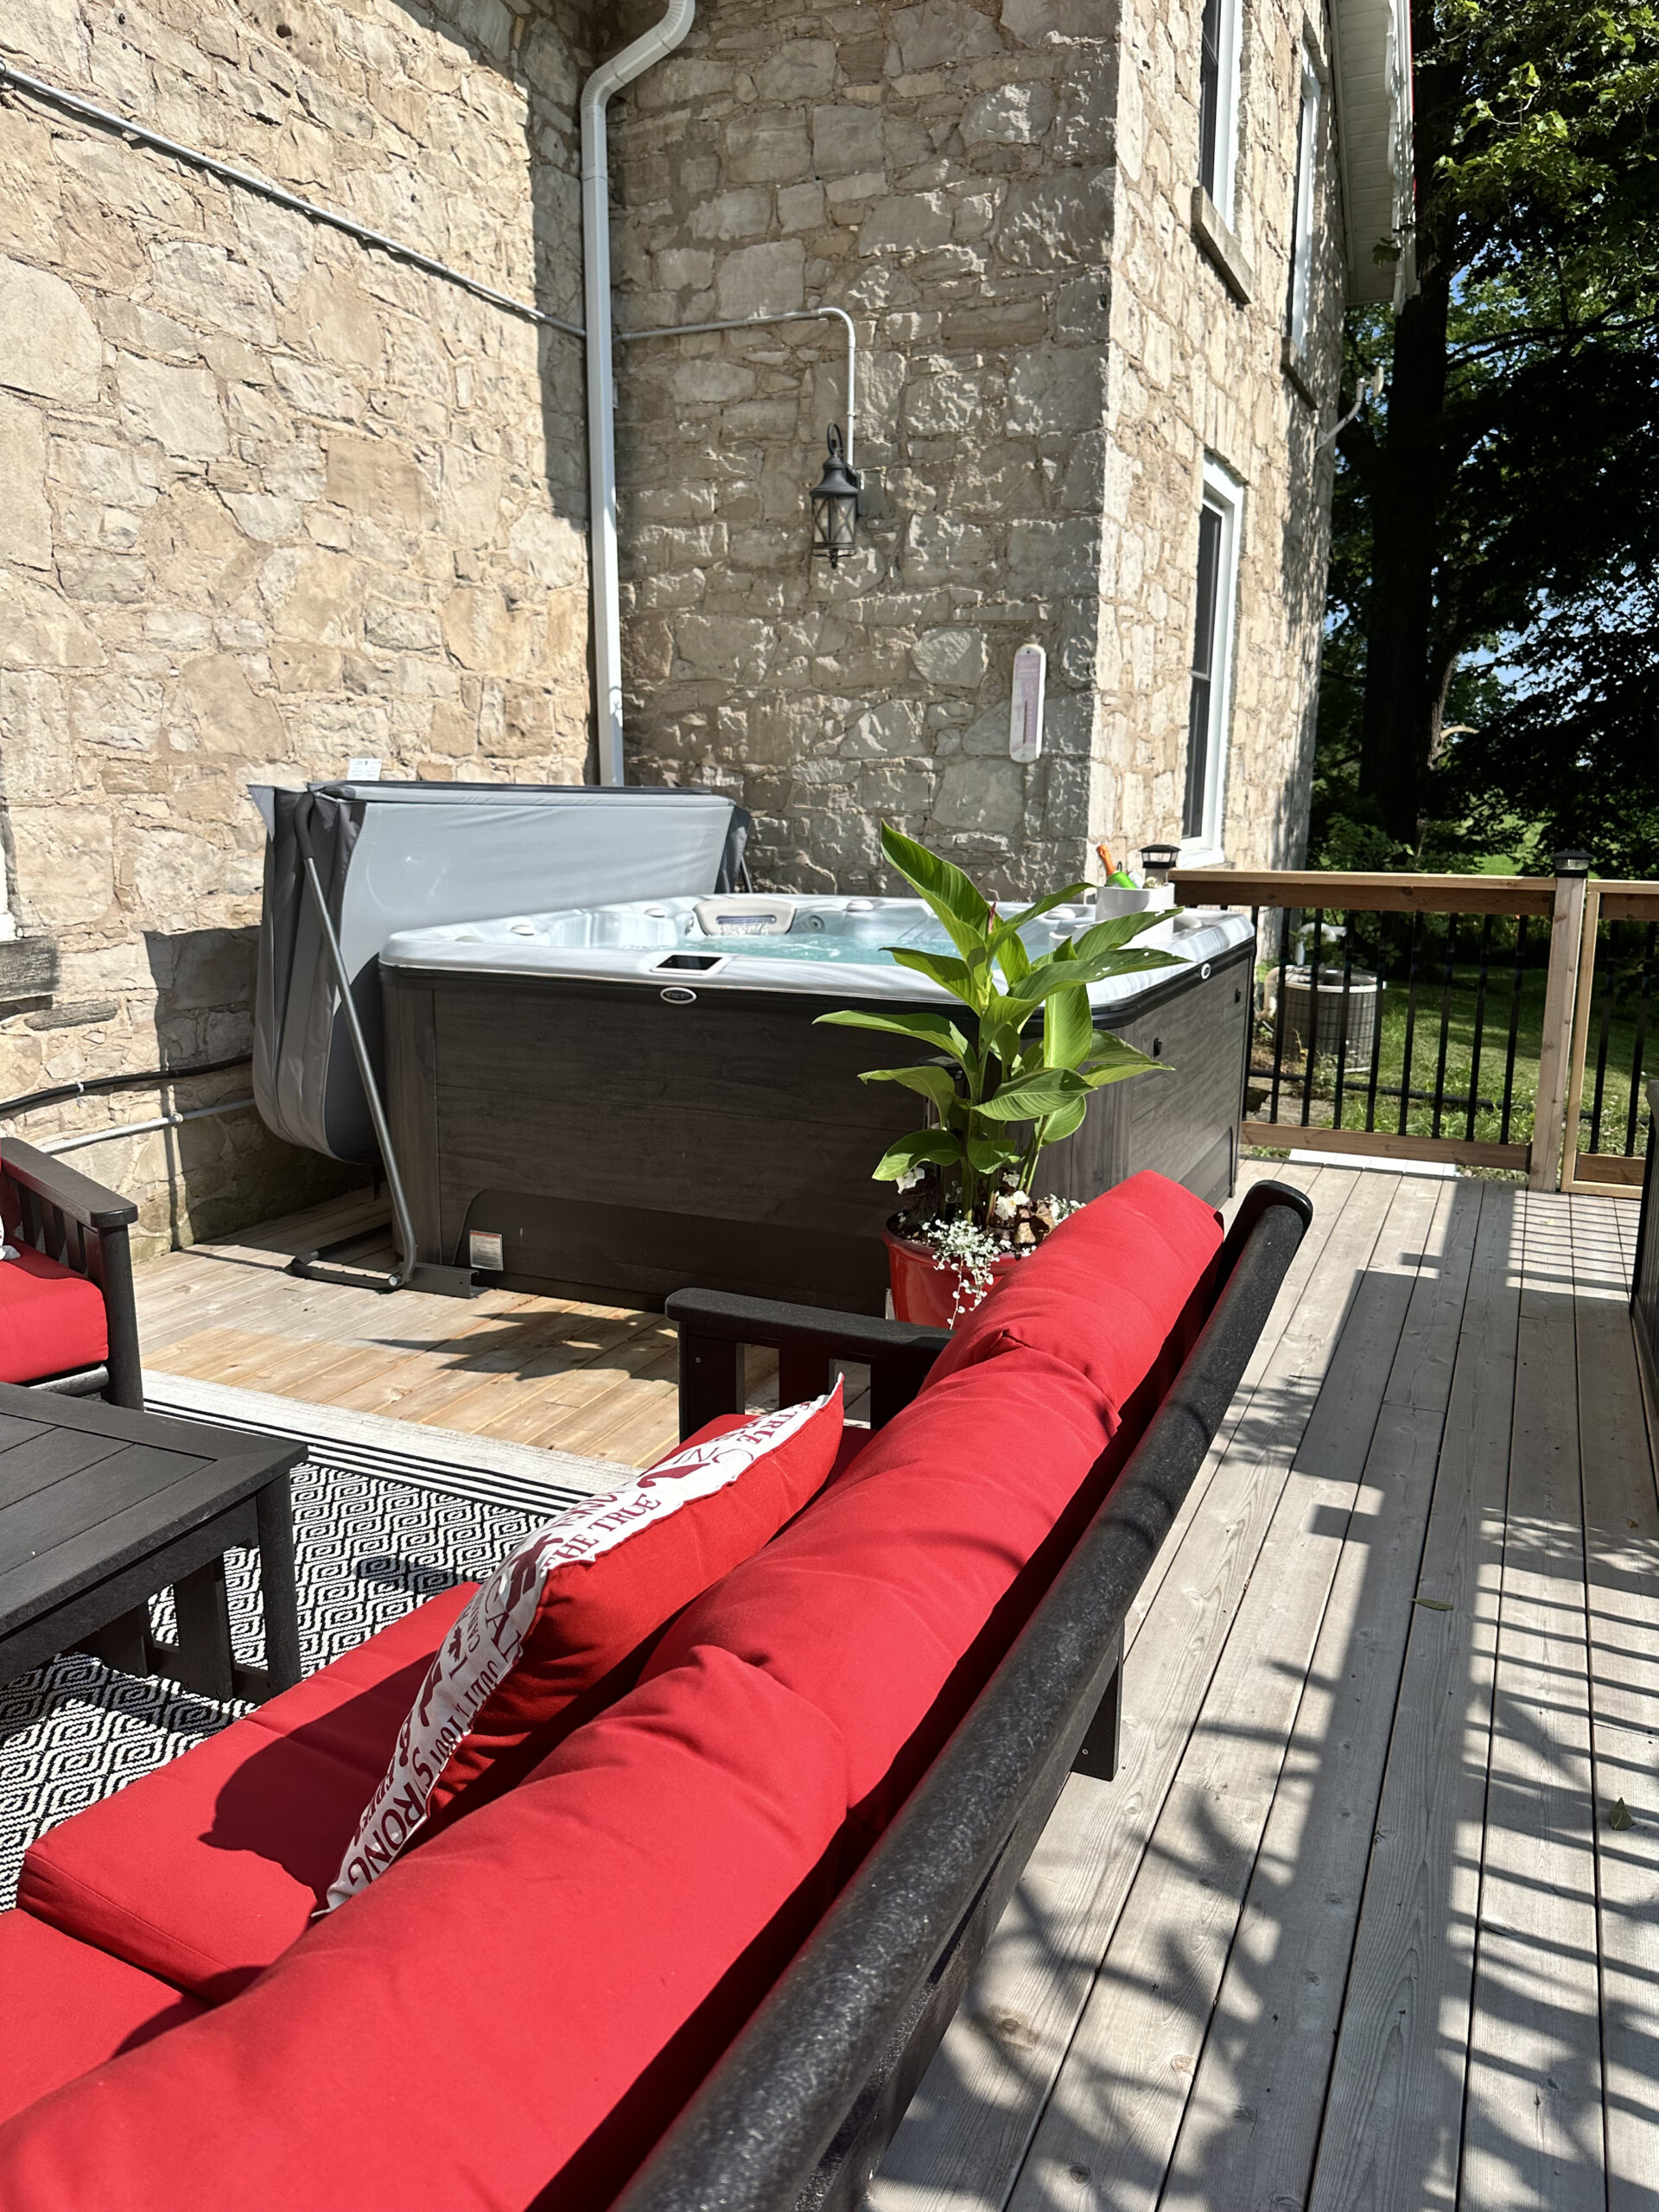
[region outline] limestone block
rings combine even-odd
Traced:
[[[1105,408],[1105,355],[1084,348],[1047,346],[1022,350],[1015,356],[1009,380],[1007,424],[1009,432],[1048,435],[1098,429]]]
[[[841,741],[838,751],[846,759],[872,759],[900,756],[924,749],[921,710],[914,701],[890,698],[859,715]]]
[[[934,190],[888,198],[874,206],[860,229],[857,249],[861,256],[942,247],[951,237],[954,211],[947,194]]]
[[[49,133],[44,121],[16,105],[0,110],[0,251],[40,264],[53,264],[60,258],[58,232],[60,191]]]
[[[717,676],[744,685],[759,683],[766,675],[772,635],[771,626],[764,620],[727,615],[685,614],[674,622],[674,635],[677,659],[693,674]]]
[[[192,660],[184,666],[179,686],[180,700],[194,726],[198,741],[204,749],[252,760],[279,757],[284,743],[282,717],[271,702],[254,690],[235,654],[222,652]]]
[[[821,228],[825,219],[825,195],[823,187],[817,182],[785,186],[777,194],[778,216],[780,226],[785,231],[812,231]]]
[[[586,535],[569,520],[540,505],[526,510],[513,523],[508,535],[508,550],[514,563],[541,584],[557,588],[587,584],[588,556]]]
[[[124,429],[138,442],[154,441],[170,456],[185,461],[213,459],[228,450],[228,436],[215,379],[207,369],[160,363],[126,353],[120,358],[118,377]]]
[[[224,248],[191,240],[165,240],[150,246],[149,255],[154,296],[162,306],[188,321],[241,338],[251,346],[269,347],[277,343],[276,322],[270,283],[259,270],[232,257]]]
[[[40,925],[50,930],[101,921],[114,901],[115,884],[111,818],[105,807],[55,804],[46,808],[14,804],[10,810],[19,885],[30,913]]]
[[[933,801],[930,824],[949,830],[978,832],[1005,837],[1015,836],[1022,826],[1024,813],[1024,776],[1020,766],[1005,757],[963,756],[947,763],[941,772]]]
[[[800,308],[804,302],[804,249],[798,238],[740,247],[728,255],[720,270],[716,284],[721,318],[734,318]]]
[[[912,516],[907,527],[904,566],[908,584],[931,584],[956,578],[972,582],[986,574],[991,564],[991,539],[988,531],[950,512]]]
[[[363,588],[359,564],[347,555],[321,550],[308,553],[288,550],[271,556],[259,570],[258,589],[261,600],[270,612],[273,629],[281,637],[342,647],[355,643],[360,621]]]
[[[0,384],[77,407],[93,404],[99,395],[101,346],[94,321],[68,282],[52,273],[7,257],[0,259],[0,329],[6,336],[0,352]]]
[[[931,630],[910,648],[910,660],[918,674],[927,681],[956,690],[975,690],[988,672],[988,658],[985,639],[980,631],[958,628]]]
[[[364,632],[366,642],[393,651],[416,652],[434,652],[442,650],[443,636],[437,617],[428,608],[404,605],[371,595],[365,601]]]
[[[1097,0],[1001,0],[1001,20],[1004,29],[1027,47],[1068,44],[1077,40],[1103,40],[1109,29]]]
[[[971,150],[986,145],[1033,145],[1041,139],[1052,124],[1056,106],[1050,86],[1039,81],[1001,86],[973,99],[964,111],[959,126],[963,142]]]
[[[733,132],[728,143],[724,173],[737,185],[748,185],[798,181],[810,172],[810,146],[804,124],[750,124]]]
[[[365,295],[346,269],[332,264],[310,271],[290,296],[291,302],[282,318],[283,334],[289,342],[334,366],[372,370],[379,367],[385,344],[382,310]]]
[[[271,372],[281,391],[302,412],[327,421],[358,422],[365,409],[359,380],[287,356],[274,357]]]
[[[925,437],[953,437],[980,421],[984,401],[984,380],[977,374],[952,365],[938,373],[912,377],[905,390],[902,413],[904,426],[912,435]]]
[[[1003,48],[992,16],[963,0],[923,0],[923,4],[895,10],[891,20],[902,70],[907,74],[917,74],[968,60],[1001,54]]]
[[[0,670],[0,733],[3,733],[3,764],[7,797],[12,805],[53,800],[75,788],[80,770],[71,742],[63,683],[57,676]]]
[[[880,172],[884,162],[884,122],[880,110],[852,105],[816,107],[812,118],[812,162],[818,177],[846,175],[866,171]]]
[[[714,282],[715,257],[710,250],[693,248],[674,248],[658,254],[655,261],[656,281],[662,289],[678,291],[688,287],[705,289]]]
[[[283,691],[327,691],[339,689],[342,676],[342,657],[339,649],[276,639],[270,645],[269,656],[272,683]]]
[[[73,670],[102,666],[105,657],[99,638],[56,590],[17,575],[5,587],[5,620],[0,622],[0,665],[11,669]]]
[[[426,517],[429,503],[420,473],[411,457],[388,440],[334,431],[327,439],[325,498],[353,512],[379,520],[420,524]]]
[[[1103,167],[1014,183],[1010,188],[995,233],[999,256],[1008,265],[1031,270],[1057,270],[1081,263],[1099,263],[1105,259],[1110,234],[1110,173]]]
[[[501,591],[490,588],[461,587],[449,594],[441,616],[442,639],[455,659],[464,667],[487,675],[510,677],[525,674],[537,657],[535,623],[529,607],[511,608]]]
[[[44,419],[39,410],[21,400],[0,397],[0,558],[38,569],[49,569],[52,558],[51,517],[45,490],[47,448]]]
[[[772,209],[772,194],[752,188],[724,192],[700,203],[693,211],[690,225],[692,235],[697,238],[725,242],[764,236],[770,226]]]
[[[819,97],[833,89],[836,71],[836,50],[835,43],[827,39],[790,39],[760,62],[753,73],[757,96],[764,102],[781,102]]]

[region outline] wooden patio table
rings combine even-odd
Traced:
[[[14,1679],[66,1649],[88,1649],[130,1674],[164,1673],[200,1696],[260,1701],[300,1679],[289,1478],[304,1446],[16,1386],[0,1385],[0,1681]],[[257,1546],[260,1555],[266,1665],[238,1664],[232,1655],[223,1554],[235,1546]],[[166,1643],[151,1634],[146,1599],[170,1586],[175,1594],[179,1640]]]

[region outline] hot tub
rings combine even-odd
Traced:
[[[381,953],[390,1117],[423,1258],[479,1268],[509,1286],[656,1304],[687,1284],[880,1312],[887,1279],[880,1230],[894,1198],[869,1172],[891,1139],[918,1125],[919,1102],[897,1086],[860,1084],[859,1070],[925,1056],[900,1039],[813,1023],[830,1007],[886,1002],[951,1007],[948,994],[890,958],[887,946],[950,949],[921,901],[897,899],[675,897],[458,923],[394,934]],[[1175,1072],[1108,1087],[1076,1135],[1045,1152],[1038,1180],[1046,1193],[1090,1198],[1141,1167],[1158,1167],[1213,1202],[1230,1191],[1241,1107],[1254,935],[1241,914],[1185,914],[1137,941],[1176,954],[1180,966],[1090,987],[1096,1021],[1169,1064]],[[1034,957],[1094,923],[1082,905],[1040,918],[1024,934]]]

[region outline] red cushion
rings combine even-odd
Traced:
[[[1152,1368],[1174,1323],[1194,1291],[1202,1289],[1223,1239],[1217,1213],[1180,1185],[1150,1170],[1128,1179],[1063,1222],[1029,1259],[1007,1274],[959,1325],[931,1372],[930,1385],[1016,1344],[1046,1352],[1077,1370],[1100,1390],[1107,1402],[1121,1409]]]
[[[327,1895],[334,1906],[377,1879],[413,1834],[454,1817],[515,1783],[558,1741],[633,1685],[644,1645],[683,1606],[760,1548],[813,1497],[830,1476],[843,1427],[840,1385],[822,1399],[769,1412],[688,1444],[613,1490],[582,1500],[540,1529],[480,1588],[437,1651]]]
[[[214,2002],[235,1993],[303,1933],[328,1886],[435,1648],[476,1586],[469,1582],[440,1595],[229,1728],[45,1834],[24,1857],[18,1901],[39,1919]]]
[[[787,1961],[826,1900],[823,1865],[843,1815],[843,1752],[830,1724],[766,1675],[715,1652],[643,1686],[567,1742],[520,1788],[448,1829],[313,1929],[249,1991],[149,2050],[124,2057],[0,2129],[0,2201],[10,2212],[78,2212],[117,2200],[125,2212],[224,2204],[258,2212],[324,2203],[368,2212],[526,2207],[544,2186],[561,2212],[606,2207]]]
[[[18,1910],[0,1911],[0,2120],[8,2119],[52,2091],[111,2058],[197,2016],[204,2009],[196,1999]]]
[[[0,1382],[22,1383],[102,1363],[108,1356],[107,1327],[103,1296],[96,1285],[24,1244],[15,1258],[0,1262]]]

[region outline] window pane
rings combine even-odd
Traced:
[[[1287,321],[1288,335],[1299,351],[1306,348],[1312,273],[1314,176],[1319,115],[1319,90],[1317,79],[1305,71],[1300,106],[1294,207]]]
[[[1220,86],[1221,0],[1205,0],[1201,34],[1200,102],[1200,158],[1199,181],[1213,199],[1217,187]]]
[[[1211,705],[1217,630],[1222,518],[1217,510],[1206,504],[1201,510],[1197,587],[1197,604],[1182,834],[1187,839],[1203,836],[1210,779]]]

